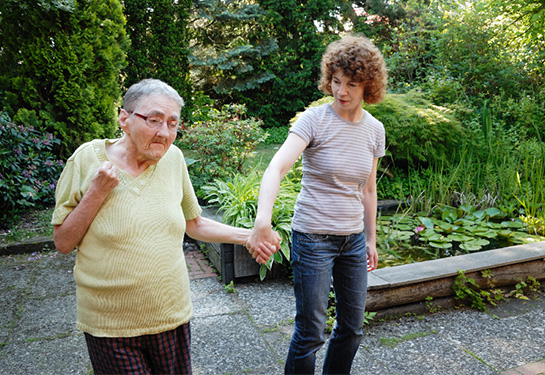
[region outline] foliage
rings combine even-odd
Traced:
[[[263,39],[253,37],[253,29],[262,29],[260,22],[265,14],[262,8],[257,4],[244,1],[231,1],[207,0],[194,3],[193,13],[196,20],[192,29],[191,41],[192,40],[190,61],[194,80],[198,87],[223,104],[233,99],[232,93],[243,92],[253,89],[274,78],[273,74],[264,67],[263,60],[278,48],[276,41],[265,35]]]
[[[534,47],[543,54],[543,44],[545,41],[543,38],[543,31],[545,28],[545,4],[540,0],[512,0],[508,1],[502,0],[493,0],[488,3],[488,9],[493,13],[497,8],[506,22],[508,27],[515,28],[519,31],[518,38],[514,38],[512,42]]]
[[[337,8],[337,2],[333,0],[259,0],[259,4],[265,12],[265,17],[261,20],[262,27],[253,29],[250,38],[254,40],[265,40],[272,39],[276,41],[279,48],[264,58],[262,68],[274,76],[274,78],[262,83],[259,87],[240,93],[237,100],[247,105],[249,113],[262,119],[267,127],[285,126],[293,115],[311,101],[318,99],[321,95],[317,89],[317,84],[321,56],[327,44],[334,39],[338,38],[337,33],[340,28],[340,24],[333,10]],[[324,25],[323,29],[319,30],[318,25]]]
[[[416,92],[402,94],[387,94],[385,98],[381,103],[364,107],[375,117],[382,122],[385,128],[388,153],[394,164],[399,167],[426,165],[436,160],[441,160],[450,157],[462,138],[462,127],[453,115],[451,111],[446,108],[433,105]],[[325,97],[310,104],[307,108],[333,102],[333,97]],[[299,112],[289,123],[294,122],[300,114]]]
[[[437,21],[440,16],[440,11],[432,4],[424,7],[412,5],[410,0],[404,6],[405,16],[392,23],[391,31],[388,41],[384,43],[383,52],[389,70],[390,88],[393,92],[405,92],[426,83],[436,70],[437,52],[437,40],[440,36]]]
[[[521,196],[516,198],[524,210],[524,215],[520,215],[520,219],[527,224],[529,232],[538,235],[545,236],[545,189],[544,185],[545,175],[545,146],[541,144],[541,149],[537,153],[533,153],[529,158],[526,158],[526,164],[521,165],[521,169],[525,171],[525,176],[524,186],[521,180],[521,175],[517,172],[517,181],[520,188]]]
[[[489,269],[481,272],[481,277],[486,280],[486,285],[489,290],[483,290],[473,278],[466,276],[464,271],[458,269],[458,274],[452,287],[455,293],[455,299],[459,300],[463,302],[470,303],[471,307],[481,311],[486,311],[487,304],[496,306],[498,302],[504,300],[505,298],[501,290],[494,289],[493,276]]]
[[[531,242],[542,241],[545,237],[535,236],[529,236],[525,230],[526,226],[520,219],[512,220],[503,212],[494,206],[483,210],[478,210],[472,205],[462,205],[456,208],[449,206],[436,206],[431,216],[405,212],[392,215],[381,215],[378,219],[378,236],[380,248],[386,248],[391,245],[383,243],[387,241],[391,243],[398,241],[407,241],[409,247],[419,248],[426,247],[430,258],[433,259],[478,251],[492,247],[496,248]]]
[[[223,222],[229,224],[241,227],[252,228],[257,212],[257,202],[261,177],[257,172],[253,171],[247,175],[235,174],[230,179],[225,181],[217,179],[209,185],[203,187],[207,194],[206,198],[210,204],[216,205],[223,215]],[[273,209],[271,222],[272,228],[280,234],[282,240],[281,245],[281,250],[272,257],[267,264],[261,266],[260,275],[261,280],[265,278],[267,270],[272,268],[274,263],[289,266],[290,250],[291,223],[296,197],[300,190],[301,168],[300,163],[296,163],[281,182],[280,189]]]
[[[198,196],[202,197],[203,193],[200,188],[218,178],[224,178],[236,172],[243,172],[244,163],[250,153],[254,151],[257,145],[267,137],[261,128],[262,121],[251,117],[246,117],[246,109],[244,105],[226,105],[219,110],[213,110],[208,114],[209,120],[194,123],[191,127],[186,128],[181,139],[177,140],[176,144],[183,149],[198,150],[198,160],[192,160],[188,161],[190,175]]]
[[[165,81],[180,93],[186,104],[182,110],[182,117],[191,120],[191,114],[193,107],[189,63],[189,32],[188,27],[190,11],[192,0],[175,1],[167,0],[156,0],[152,2],[145,0],[124,0],[124,11],[127,21],[126,29],[131,42],[131,47],[127,54],[128,65],[124,71],[126,75],[124,83],[126,88],[139,81],[146,78],[156,78]]]
[[[289,127],[285,126],[281,126],[283,127],[266,128],[265,130],[268,135],[267,139],[265,141],[266,144],[282,144],[286,139],[288,135],[289,131]]]
[[[6,222],[3,222],[4,229],[0,229],[0,243],[10,243],[23,241],[30,238],[39,236],[42,237],[53,237],[53,227],[51,224],[51,218],[54,210],[54,206],[48,206],[49,207],[43,209],[34,207],[30,210],[26,210],[20,214],[16,214],[11,218],[18,220],[10,220]]]
[[[18,214],[32,207],[40,207],[44,205],[54,203],[54,192],[57,180],[62,170],[63,162],[56,159],[52,152],[54,147],[61,142],[51,134],[43,132],[38,128],[30,124],[15,125],[5,113],[0,113],[0,216],[0,221],[5,225],[16,218]]]
[[[67,157],[80,144],[94,138],[112,137],[117,128],[116,106],[120,96],[120,72],[125,63],[125,52],[128,45],[124,28],[125,23],[120,0],[91,1],[19,0],[7,0],[0,3],[0,14],[2,18],[0,25],[0,65],[2,69],[0,76],[0,90],[3,94],[3,106],[12,118],[19,109],[34,110],[49,132],[56,133],[61,140],[60,155]]]

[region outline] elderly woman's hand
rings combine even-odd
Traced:
[[[119,172],[116,166],[110,161],[105,161],[98,169],[93,177],[88,193],[95,194],[104,198],[119,184]]]

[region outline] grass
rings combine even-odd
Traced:
[[[54,209],[53,206],[43,209],[31,209],[20,217],[14,224],[4,229],[0,230],[0,244],[16,242],[35,237],[46,236],[52,236],[53,232],[53,228],[50,223],[52,214]]]

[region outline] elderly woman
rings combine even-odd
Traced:
[[[74,273],[76,283],[78,316],[77,327],[84,332],[95,374],[140,373],[191,374],[189,321],[192,314],[188,275],[183,252],[183,238],[186,231],[192,238],[211,242],[246,243],[250,230],[232,227],[201,217],[201,210],[190,181],[182,152],[172,145],[177,134],[183,100],[173,88],[159,80],[147,79],[129,87],[118,120],[124,135],[119,139],[95,140],[80,146],[70,158],[59,180],[56,193],[56,206],[52,220],[55,244],[60,253],[68,253],[77,247],[77,255]],[[263,257],[271,256],[270,250]]]
[[[332,278],[336,299],[336,322],[331,335],[323,367],[323,374],[348,374],[361,339],[367,286],[368,261],[370,270],[376,268],[378,259],[375,242],[376,213],[377,209],[376,176],[378,160],[385,152],[385,132],[382,124],[361,107],[363,102],[370,104],[380,102],[385,94],[387,73],[381,53],[370,40],[362,36],[347,36],[329,45],[322,58],[320,88],[325,93],[334,97],[333,103],[307,109],[293,125],[287,138],[270,163],[262,179],[254,228],[247,245],[259,262],[267,261],[261,255],[267,248],[266,243],[274,240],[275,236],[271,228],[271,216],[281,180],[302,153],[303,163],[302,188],[296,202],[292,224],[292,262],[296,309],[295,329],[284,369],[287,374],[313,374],[315,367],[315,353],[325,342],[323,331],[326,323],[329,292]]]

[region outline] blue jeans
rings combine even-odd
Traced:
[[[323,374],[349,374],[353,360],[362,338],[366,295],[367,291],[367,255],[365,237],[363,233],[342,236],[309,234],[292,231],[292,263],[296,304],[295,330],[292,337],[285,367],[285,374],[314,374],[315,364],[315,354],[325,342],[324,331],[327,315],[328,301],[332,276],[336,300],[336,321],[330,339],[323,368]]]

